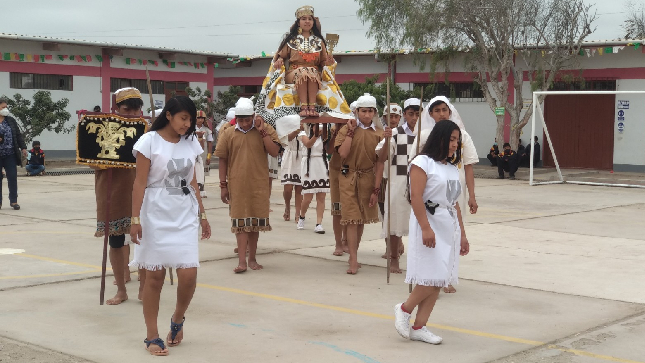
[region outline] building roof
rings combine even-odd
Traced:
[[[44,43],[53,43],[84,46],[90,46],[106,48],[128,49],[148,51],[153,51],[165,53],[173,53],[195,55],[217,58],[219,59],[236,58],[240,56],[228,53],[220,53],[199,51],[171,48],[146,46],[105,42],[99,42],[82,40],[37,36],[30,36],[4,33],[0,33],[0,39],[27,41],[30,41]]]

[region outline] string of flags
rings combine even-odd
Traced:
[[[103,62],[104,57],[101,55],[46,55],[20,53],[0,52],[0,59],[4,61],[32,62],[37,63],[43,63],[56,60],[61,61],[74,61],[78,63],[89,63],[94,61]],[[166,65],[169,68],[176,68],[177,64],[190,67],[194,67],[196,69],[206,69],[206,63],[198,62],[179,62],[164,60],[162,60],[162,64]],[[150,65],[155,67],[159,67],[159,61],[134,58],[125,58],[125,64],[130,65]],[[109,56],[112,61],[114,56]]]

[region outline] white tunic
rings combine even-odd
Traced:
[[[303,147],[302,152],[301,168],[302,182],[302,194],[315,193],[329,193],[330,189],[328,166],[323,157],[323,152],[324,144],[321,138],[319,136],[315,141],[309,153],[307,148]],[[299,141],[302,143],[302,138],[307,135],[303,130],[298,136]],[[309,170],[307,170],[307,162],[309,158]]]
[[[190,184],[195,174],[195,160],[203,151],[196,137],[181,137],[178,143],[167,142],[154,130],[143,135],[134,146],[133,151],[134,157],[139,152],[151,161],[149,173],[140,215],[142,234],[140,245],[135,245],[134,258],[130,265],[142,269],[153,271],[165,268],[186,268],[199,267],[198,248],[199,221],[198,216],[199,208],[195,193]],[[184,180],[190,194],[185,194],[181,187]]]
[[[458,283],[458,269],[461,235],[456,209],[454,208],[461,191],[458,168],[454,165],[437,162],[425,155],[419,155],[411,161],[411,166],[416,165],[426,172],[427,180],[423,195],[424,202],[429,200],[440,205],[435,210],[435,214],[431,215],[427,210],[425,214],[436,237],[436,246],[432,248],[426,247],[423,243],[421,228],[413,211],[411,212],[409,222],[409,237],[408,246],[406,283],[416,284],[426,286],[445,287],[449,285]]]
[[[302,181],[301,166],[301,162],[303,150],[302,145],[295,136],[294,139],[288,142],[283,152],[280,176],[282,185],[301,185]]]

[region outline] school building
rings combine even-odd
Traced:
[[[242,58],[229,54],[192,51],[0,34],[0,95],[12,96],[17,92],[28,98],[41,89],[50,90],[54,99],[69,98],[68,112],[73,115],[68,125],[77,123],[76,111],[100,105],[104,111],[110,109],[111,95],[116,89],[128,86],[138,87],[144,95],[144,110],[149,107],[145,72],[146,64],[151,73],[153,99],[163,102],[173,94],[184,94],[186,86],[212,90],[214,94],[233,85],[242,87],[241,96],[249,96],[258,92],[270,65],[271,56]],[[645,95],[581,95],[547,96],[544,108],[546,120],[559,163],[564,168],[584,168],[608,170],[645,172],[645,149],[640,141],[645,134]],[[584,43],[584,52],[579,57],[579,65],[568,73],[583,76],[584,84],[561,80],[554,85],[555,90],[592,90],[645,91],[645,40],[613,40]],[[473,75],[465,68],[463,59],[452,61],[449,74],[436,73],[432,82],[436,93],[452,98],[475,144],[482,163],[488,163],[486,156],[495,139],[496,117],[473,81]],[[349,80],[362,81],[375,75],[383,82],[388,74],[388,64],[380,61],[374,52],[340,51],[334,54],[338,63],[336,78],[339,83]],[[389,70],[395,82],[404,89],[431,84],[428,70],[420,70],[412,55],[400,52]],[[49,155],[74,155],[75,135],[45,132],[38,138]],[[537,123],[536,130],[542,149],[545,167],[554,165],[541,125]],[[527,107],[532,97],[528,71],[524,71],[522,100]],[[522,142],[526,145],[530,138],[530,123],[523,129]],[[505,115],[505,136],[510,134],[510,116]],[[515,99],[512,76],[509,81],[510,99]],[[522,70],[523,64],[518,60],[516,65]]]

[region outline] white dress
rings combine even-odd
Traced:
[[[410,167],[415,164],[427,173],[427,180],[423,195],[424,202],[429,200],[440,205],[432,216],[426,209],[426,216],[435,235],[436,241],[436,248],[428,248],[423,243],[421,229],[413,210],[410,214],[406,282],[425,286],[446,287],[451,284],[458,284],[458,268],[461,237],[461,230],[458,220],[457,212],[454,207],[461,192],[458,169],[455,165],[438,163],[425,155],[419,155],[412,160]]]
[[[294,137],[286,146],[283,153],[281,167],[281,185],[302,185],[301,162],[303,149],[301,144],[297,137]]]
[[[311,152],[309,153],[308,149],[303,146],[301,163],[302,183],[302,194],[315,193],[330,193],[330,186],[328,166],[323,154],[324,143],[320,137],[318,137],[311,148]],[[302,137],[307,136],[304,130],[297,136],[302,144]],[[307,162],[309,158],[309,170],[307,167]]]
[[[267,154],[269,170],[269,178],[272,179],[278,179],[279,177],[280,168],[279,164],[278,157],[274,157],[269,154]]]
[[[199,206],[193,189],[190,185],[195,173],[195,160],[203,151],[196,137],[181,137],[178,143],[167,142],[154,130],[143,135],[133,147],[133,156],[140,152],[151,161],[146,188],[140,214],[142,233],[140,245],[135,245],[134,258],[130,265],[142,269],[154,271],[164,268],[188,268],[199,267],[198,249],[199,219]],[[187,188],[182,189],[183,180]],[[185,194],[184,189],[190,192]]]

